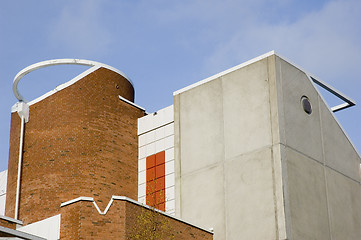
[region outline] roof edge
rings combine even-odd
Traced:
[[[227,74],[237,70],[251,64],[266,58],[273,55],[279,55],[273,50],[271,51],[259,56],[240,64],[226,70],[207,78],[190,85],[174,92],[173,91],[173,96],[180,94],[184,92],[211,81]]]
[[[61,203],[60,207],[64,207],[71,204],[81,201],[88,201],[93,202],[93,203],[95,207],[101,215],[105,215],[108,211],[114,200],[119,200],[128,202],[148,209],[152,209],[157,212],[161,214],[169,217],[176,220],[184,223],[188,225],[192,226],[201,230],[209,233],[214,234],[212,231],[198,226],[187,221],[186,221],[162,211],[141,203],[128,197],[124,196],[119,196],[113,195],[104,211],[100,210],[97,204],[92,197],[80,197]]]

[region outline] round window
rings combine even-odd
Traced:
[[[301,104],[303,109],[306,113],[310,115],[312,112],[312,106],[308,97],[304,96],[302,96],[301,99]]]

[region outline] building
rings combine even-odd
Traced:
[[[46,222],[59,232],[57,236],[66,239],[80,230],[89,238],[96,234],[101,235],[119,228],[117,224],[112,222],[115,216],[126,216],[127,204],[142,210],[141,204],[147,204],[166,212],[164,218],[173,220],[171,229],[188,227],[187,236],[194,235],[198,239],[212,239],[211,228],[214,233],[213,239],[358,239],[361,235],[361,210],[360,155],[332,113],[355,104],[350,99],[274,52],[266,54],[175,92],[173,105],[151,114],[133,103],[134,91],[131,83],[124,74],[110,67],[104,67],[88,62],[76,62],[95,66],[54,91],[29,103],[31,114],[21,102],[13,108],[11,130],[10,151],[6,194],[5,221],[9,217],[22,221],[23,228]],[[314,85],[319,85],[344,100],[345,104],[330,108]],[[24,135],[24,155],[19,154],[21,123],[26,121]],[[22,160],[21,185],[17,191],[17,171],[18,159]],[[122,232],[135,228],[134,217],[130,221],[134,225],[127,225]],[[21,101],[21,94],[15,93]],[[81,219],[74,222],[74,216]],[[120,206],[114,211],[113,206]]]
[[[12,108],[11,120],[9,166],[7,176],[5,218],[0,218],[6,228],[1,230],[7,236],[11,234],[22,237],[21,231],[48,239],[122,239],[137,238],[143,234],[145,229],[163,225],[158,236],[163,234],[174,235],[176,239],[189,239],[191,235],[201,239],[212,239],[212,233],[207,229],[202,229],[180,219],[155,211],[151,211],[136,201],[138,194],[138,156],[137,119],[145,115],[145,110],[134,104],[134,89],[132,83],[122,72],[106,65],[90,61],[65,59],[38,63],[26,68],[17,75],[14,81],[14,92],[20,101]],[[73,63],[93,66],[72,80],[39,98],[26,103],[17,90],[17,83],[23,75],[41,67],[57,64],[70,64]],[[149,225],[148,220],[154,218],[158,226]],[[37,239],[29,235],[27,239]]]

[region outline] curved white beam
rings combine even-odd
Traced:
[[[132,82],[124,73],[117,69],[105,64],[94,61],[79,59],[56,59],[52,60],[48,60],[33,64],[25,68],[18,73],[15,77],[13,81],[13,92],[15,96],[19,101],[23,101],[26,102],[26,101],[19,92],[18,88],[18,84],[22,77],[31,72],[38,69],[50,66],[59,65],[82,65],[94,67],[103,67],[111,70],[121,75],[125,78],[134,86]]]

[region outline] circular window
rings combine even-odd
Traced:
[[[312,106],[308,97],[304,96],[302,96],[301,99],[301,104],[303,109],[306,113],[310,115],[312,112]]]

